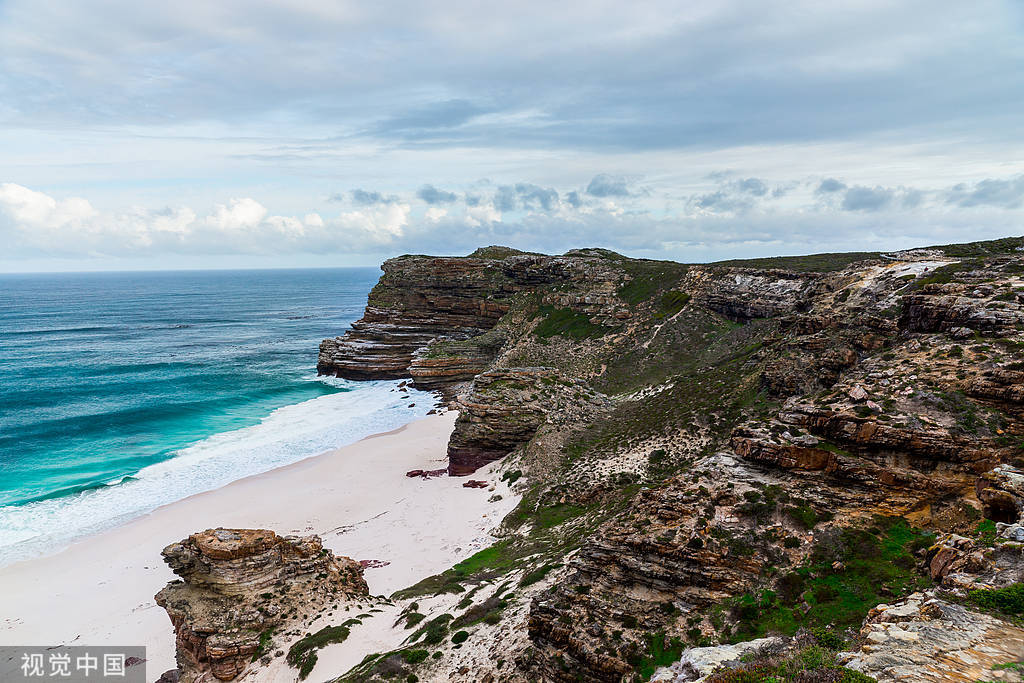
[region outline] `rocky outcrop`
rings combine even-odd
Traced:
[[[156,595],[156,603],[166,610],[175,630],[177,663],[184,683],[234,679],[269,648],[273,632],[296,621],[298,615],[351,597],[369,594],[359,563],[343,557],[336,557],[322,546],[319,536],[281,537],[269,530],[217,528],[194,534],[180,542],[167,546],[162,553],[166,562],[181,579],[170,583]]]
[[[510,307],[511,297],[559,284],[576,283],[595,294],[613,297],[618,285],[627,275],[610,260],[591,254],[552,256],[526,254],[505,249],[493,253],[494,257],[446,257],[404,256],[388,260],[382,265],[383,275],[370,294],[364,315],[344,336],[322,341],[318,361],[318,373],[357,380],[414,377],[418,385],[431,388],[468,379],[493,359],[492,338],[460,346],[426,348],[433,340],[464,342],[491,330]]]
[[[987,269],[960,273],[954,282],[937,282],[927,284],[916,293],[904,297],[903,312],[900,322],[902,328],[918,332],[945,332],[964,339],[976,333],[999,335],[1010,334],[1018,330],[1024,321],[1024,291],[1021,287],[1024,283],[1016,272],[1007,273],[994,265]]]
[[[807,303],[806,291],[820,274],[814,273],[797,273],[781,270],[766,270],[693,268],[689,273],[685,287],[693,291],[694,301],[733,320],[745,321],[756,318],[770,318],[795,312]]]
[[[978,478],[976,485],[976,494],[984,507],[987,518],[1004,523],[1018,523],[1024,515],[1024,472],[1011,465],[1001,465],[984,474]]]
[[[738,460],[722,453],[699,462],[690,476],[678,478],[661,488],[642,491],[632,502],[628,516],[595,535],[574,558],[568,578],[532,601],[528,628],[530,637],[541,653],[541,673],[550,680],[618,682],[634,671],[631,661],[643,651],[645,634],[658,631],[677,636],[694,627],[713,634],[715,627],[699,618],[688,621],[687,614],[698,614],[725,599],[753,588],[766,568],[788,564],[787,549],[772,542],[773,536],[756,530],[758,524],[743,512],[753,490],[761,490],[766,482],[761,475]]]
[[[342,337],[324,340],[321,344],[317,367],[318,373],[358,380],[408,377],[414,353],[436,338],[468,339],[491,329],[508,309],[507,298],[519,289],[503,274],[500,261],[477,258],[442,258],[405,256],[386,261],[382,266],[383,275],[370,294],[364,316]]]
[[[893,604],[883,604],[871,610],[860,633],[863,643],[857,652],[840,655],[839,661],[848,667],[871,676],[881,683],[909,681],[953,683],[957,682],[970,683],[992,679],[994,670],[998,671],[1000,680],[1021,681],[1020,673],[1010,669],[999,672],[1000,667],[1024,660],[1024,629],[992,616],[982,614],[924,593],[916,593]]]
[[[776,637],[768,637],[732,644],[693,648],[688,649],[682,653],[680,660],[667,667],[662,667],[651,677],[651,683],[689,683],[701,680],[716,670],[731,664],[737,664],[765,651],[770,651],[783,648],[786,644],[784,639]]]
[[[453,384],[471,381],[475,376],[489,368],[496,358],[507,339],[506,331],[499,329],[494,329],[466,340],[446,340],[436,339],[415,352],[409,367],[409,372],[416,388],[427,391],[442,389]]]
[[[552,368],[509,368],[486,371],[477,376],[468,395],[459,399],[460,413],[448,445],[449,475],[462,476],[470,474],[483,465],[503,457],[532,438],[542,423],[564,421],[577,422],[607,407],[608,401],[581,381],[568,379]]]

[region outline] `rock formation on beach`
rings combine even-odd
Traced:
[[[344,557],[336,557],[322,546],[319,536],[281,537],[269,530],[217,528],[197,533],[166,547],[162,553],[166,562],[181,579],[171,582],[156,595],[156,603],[167,611],[175,630],[177,658],[181,681],[188,683],[216,680],[234,680],[272,647],[275,632],[301,621],[300,615],[368,593],[360,564]]]
[[[387,261],[362,320],[343,336],[322,342],[318,370],[355,379],[411,377],[418,388],[441,390],[460,412],[448,446],[448,474],[466,477],[485,464],[523,496],[489,547],[448,570],[397,593],[399,649],[372,654],[338,681],[505,681],[768,681],[1023,680],[1024,638],[1024,237],[891,253],[829,254],[693,265],[628,258],[599,248],[548,256],[489,246],[467,257],[406,256]],[[478,475],[468,486],[489,485]]]

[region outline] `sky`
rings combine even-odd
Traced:
[[[634,256],[687,261],[853,250],[887,250],[1024,234],[1024,4],[1018,0],[845,1],[763,0],[484,3],[465,1],[176,0],[173,4],[125,0],[0,0],[0,272],[20,271],[373,265],[400,253],[464,254],[490,243],[549,253],[596,245]]]

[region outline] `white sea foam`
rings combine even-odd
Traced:
[[[0,508],[0,566],[51,551],[85,535],[101,531],[147,513],[160,506],[222,486],[243,477],[261,473],[354,442],[369,435],[391,430],[425,415],[434,403],[431,395],[411,390],[407,393],[394,390],[399,382],[340,383],[352,390],[323,396],[276,410],[256,425],[215,435],[179,451],[174,457],[143,469],[130,478],[111,485],[60,498]]]

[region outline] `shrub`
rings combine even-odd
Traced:
[[[402,652],[402,657],[407,664],[415,664],[425,660],[429,655],[428,650],[418,649],[414,649],[412,650],[406,650]]]
[[[974,603],[983,608],[1002,612],[1008,615],[1019,616],[1024,615],[1024,583],[1015,583],[1006,587],[994,589],[982,589],[970,591],[969,596]]]
[[[846,645],[845,640],[836,632],[828,628],[817,627],[810,630],[818,645],[831,650],[842,650]]]
[[[469,636],[468,632],[464,630],[460,630],[453,634],[451,639],[452,643],[456,644],[460,644],[466,641]]]
[[[290,647],[286,658],[288,663],[299,668],[299,679],[305,679],[312,670],[317,660],[316,650],[332,643],[341,643],[349,636],[349,628],[342,626],[328,626],[313,634],[307,636],[297,641]]]

